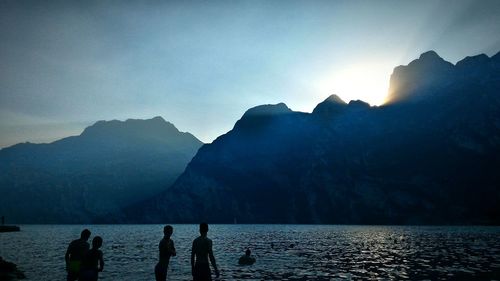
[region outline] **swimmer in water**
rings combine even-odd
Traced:
[[[256,260],[255,257],[251,256],[251,252],[249,248],[247,248],[245,252],[245,255],[241,256],[238,261],[239,265],[250,265],[254,264]]]

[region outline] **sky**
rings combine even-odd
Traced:
[[[443,58],[453,63],[467,56],[483,53],[491,56],[500,51],[500,1],[441,1],[431,0],[409,1],[270,1],[105,1],[5,1],[0,1],[0,148],[23,142],[48,142],[68,136],[80,134],[84,128],[99,120],[148,119],[159,115],[176,125],[179,130],[189,132],[207,143],[230,130],[247,109],[258,105],[285,102],[292,110],[311,112],[317,104],[332,94],[336,94],[346,101],[360,99],[377,106],[383,103],[387,93],[389,79],[394,67],[408,63],[425,51],[434,50]]]

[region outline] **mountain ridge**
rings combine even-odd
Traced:
[[[202,143],[189,133],[182,133],[172,124],[159,117],[145,120],[131,119],[124,121],[99,121],[88,127],[79,135],[65,138],[46,144],[38,144],[22,143],[0,150],[0,190],[3,195],[0,201],[0,213],[9,217],[9,221],[20,223],[79,223],[92,222],[95,218],[117,210],[126,205],[153,195],[166,185],[170,185],[183,170]]]
[[[456,65],[446,62],[434,52],[427,52],[405,66],[396,67],[391,78],[392,101],[379,107],[372,107],[361,101],[352,101],[347,104],[335,96],[328,97],[310,113],[290,112],[253,119],[242,117],[230,131],[212,143],[203,146],[174,184],[155,197],[125,209],[120,220],[131,222],[172,222],[193,223],[201,221],[229,223],[236,219],[241,223],[329,223],[368,224],[499,224],[500,211],[495,202],[500,199],[498,188],[500,183],[495,170],[500,164],[500,128],[498,118],[500,111],[499,80],[495,78],[498,68],[493,58],[483,61],[483,55],[472,59],[484,75],[457,71],[466,61]]]

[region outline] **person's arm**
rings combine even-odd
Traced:
[[[193,241],[191,253],[191,262],[192,274],[194,277],[194,271],[195,255],[195,246],[194,241]]]
[[[171,244],[170,253],[171,256],[176,256],[176,251],[173,240],[170,240]]]
[[[102,272],[104,267],[104,264],[103,255],[102,251],[99,251],[99,272]]]
[[[65,254],[65,261],[66,267],[66,271],[70,268],[68,268],[69,266],[70,254],[72,250],[72,245],[70,242],[70,245],[69,245]]]
[[[212,242],[213,241],[209,240],[209,250],[208,248],[209,258],[211,263],[214,268],[217,279],[219,276],[219,271],[216,264],[215,258],[213,254],[212,246]]]

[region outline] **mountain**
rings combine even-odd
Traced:
[[[372,107],[361,101],[345,102],[333,95],[317,106],[312,113],[293,112],[284,104],[258,106],[247,111],[229,132],[201,148],[174,184],[153,198],[135,204],[123,210],[124,217],[107,219],[116,221],[139,222],[207,222],[232,223],[235,219],[240,223],[337,223],[360,224],[500,224],[500,179],[498,171],[500,164],[500,53],[490,58],[484,55],[468,57],[453,66],[431,50],[405,66],[396,66],[390,80],[389,103],[379,107]]]
[[[174,125],[159,117],[147,120],[100,121],[85,129],[80,135],[62,139],[49,144],[22,143],[0,150],[0,214],[5,215],[9,221],[20,223],[86,223],[106,214],[115,212],[125,206],[152,196],[171,184],[183,171],[188,163],[202,144],[197,138],[188,133],[179,132]]]

